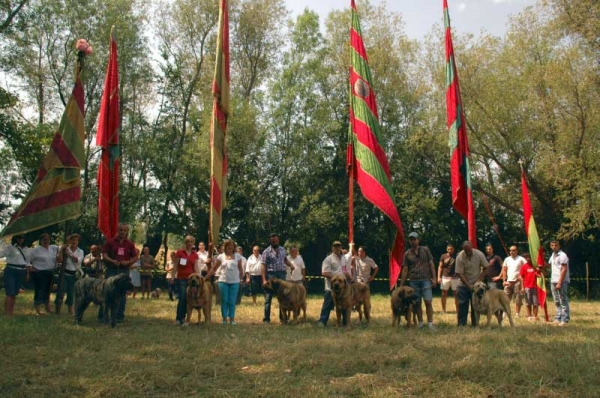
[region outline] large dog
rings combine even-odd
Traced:
[[[206,281],[200,274],[194,273],[188,276],[186,292],[187,310],[186,320],[189,324],[194,309],[196,309],[198,313],[198,325],[201,321],[201,309],[202,311],[207,325],[211,323],[212,297],[212,288],[211,283]]]
[[[349,328],[352,309],[355,308],[358,312],[360,321],[362,322],[363,312],[367,323],[370,323],[370,311],[371,307],[370,298],[370,291],[369,286],[361,282],[349,283],[344,275],[336,275],[331,280],[333,302],[335,306],[337,326],[342,326],[342,313],[345,312],[346,316],[346,326]]]
[[[275,294],[279,303],[282,319],[282,323],[285,324],[289,322],[290,312],[293,317],[293,321],[297,322],[301,309],[303,312],[303,321],[306,322],[306,311],[307,305],[306,290],[304,286],[300,284],[295,284],[275,278],[270,278],[264,288],[264,290],[272,292]]]
[[[392,326],[396,327],[400,326],[401,318],[405,317],[407,329],[411,327],[411,321],[416,325],[416,312],[414,307],[417,303],[418,296],[417,296],[412,288],[408,286],[401,286],[394,289],[391,296],[391,306],[393,319]]]
[[[102,307],[103,319],[104,324],[109,324],[109,311],[110,313],[110,324],[112,328],[116,327],[116,317],[117,309],[121,300],[125,295],[128,290],[132,290],[133,286],[129,275],[125,274],[120,274],[103,280],[95,278],[86,277],[78,280],[75,285],[74,289],[75,323],[80,325],[84,313],[91,302]]]
[[[476,282],[473,288],[472,301],[475,312],[476,325],[479,325],[479,319],[481,314],[487,314],[487,327],[490,328],[492,315],[496,315],[500,328],[502,325],[502,312],[506,313],[510,323],[511,327],[514,327],[513,319],[511,314],[510,305],[510,301],[504,291],[499,289],[489,289],[488,285],[483,282]]]

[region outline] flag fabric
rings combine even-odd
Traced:
[[[381,145],[381,131],[378,115],[375,94],[372,89],[372,81],[367,56],[362,37],[359,17],[354,0],[351,0],[352,16],[352,25],[350,31],[351,52],[350,81],[350,124],[347,165],[352,178],[356,180],[364,197],[381,211],[392,221],[396,228],[395,236],[390,256],[390,291],[394,287],[400,273],[404,254],[404,235],[401,220],[395,203],[387,157]]]
[[[222,219],[222,212],[226,204],[227,174],[227,122],[230,109],[229,99],[230,93],[229,29],[228,14],[228,5],[226,0],[220,0],[220,6],[215,71],[212,90],[213,96],[213,111],[211,125],[211,138],[210,142],[211,154],[211,180],[209,229],[210,241],[214,243],[218,242]]]
[[[525,229],[528,239],[529,249],[533,264],[531,264],[536,270],[545,264],[543,247],[541,245],[531,206],[525,172],[522,168],[521,174],[522,180],[522,200],[524,216]],[[542,271],[537,278],[537,289],[539,304],[543,307],[545,302],[547,293],[545,279]]]
[[[466,124],[453,48],[447,0],[443,0],[445,31],[446,65],[446,87],[447,121],[449,136],[452,199],[452,205],[461,216],[467,221],[468,231],[468,237],[474,247],[477,247],[475,220],[471,181],[471,172],[469,160],[469,148],[466,128]]]
[[[81,77],[85,55],[84,51],[79,51],[75,71],[75,84],[57,130],[54,135],[50,148],[39,169],[36,178],[29,191],[3,231],[0,236],[9,236],[21,234],[78,217],[81,213],[80,206],[81,191],[80,184],[80,171],[85,162],[84,142],[85,138],[84,121],[84,89]]]
[[[102,148],[97,180],[98,186],[98,228],[108,240],[116,236],[119,217],[119,186],[120,164],[119,129],[120,120],[119,113],[119,80],[117,50],[117,45],[113,28],[111,33],[109,58],[99,116],[96,140],[96,144]]]

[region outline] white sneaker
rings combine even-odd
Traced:
[[[520,317],[519,313],[516,313],[515,318],[520,318]]]
[[[422,324],[421,322],[418,326],[419,329],[423,328],[424,326],[423,322]]]
[[[433,331],[437,330],[435,326],[431,323],[429,323],[428,326],[429,329]]]

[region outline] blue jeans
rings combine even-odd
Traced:
[[[53,281],[53,271],[47,270],[39,271],[34,272],[31,274],[34,282],[34,305],[49,304],[50,293]]]
[[[476,326],[476,321],[474,309],[472,305],[472,292],[469,288],[465,286],[459,285],[457,293],[458,307],[458,326],[466,326],[469,312],[469,308],[471,311],[471,326]]]
[[[4,285],[6,293],[6,296],[13,297],[17,296],[20,288],[22,284],[25,279],[26,273],[26,268],[19,269],[10,266],[6,266],[3,273],[4,281]]]
[[[319,320],[319,322],[326,326],[329,319],[331,311],[334,309],[334,304],[331,290],[326,290],[324,295],[324,299]],[[346,312],[342,310],[342,324],[345,326],[347,322]]]
[[[187,299],[186,295],[187,283],[187,279],[175,279],[175,290],[178,296],[178,301],[176,313],[176,321],[185,321],[187,310]]]
[[[73,291],[76,280],[75,275],[64,274],[63,288],[62,291],[63,295],[66,294],[66,299],[65,303],[68,307],[73,305]],[[59,304],[59,297],[60,293],[60,289],[56,294],[55,300],[55,304]]]
[[[552,294],[556,307],[556,313],[555,320],[559,322],[563,322],[568,323],[570,320],[570,310],[568,296],[568,283],[563,282],[560,289],[556,288],[557,283],[551,283],[551,288]]]
[[[124,293],[119,303],[117,310],[116,319],[121,322],[124,318],[126,303],[127,294]],[[106,278],[118,275],[122,273],[129,275],[129,271],[130,270],[126,269],[106,268]],[[103,319],[103,310],[102,306],[99,307],[98,317],[99,321]]]
[[[409,285],[414,291],[417,296],[417,302],[420,303],[421,299],[431,302],[432,300],[432,282],[429,280],[425,280],[421,281],[410,281]]]
[[[235,316],[237,296],[240,289],[240,283],[232,283],[218,282],[221,295],[221,312],[223,320],[226,320],[229,316],[230,320],[234,320]]]
[[[270,322],[271,308],[271,302],[274,294],[273,292],[265,291],[264,315],[263,322]],[[277,272],[266,272],[266,279],[268,280],[273,278],[277,278],[286,281],[286,271],[279,271]],[[280,309],[279,317],[280,321],[282,318],[281,311]]]

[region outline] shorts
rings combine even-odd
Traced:
[[[512,300],[514,296],[515,298],[516,304],[521,307],[522,303],[523,296],[521,292],[521,284],[518,280],[517,282],[509,284],[509,285],[504,287],[504,290],[510,300]]]
[[[531,306],[539,306],[539,301],[537,292],[537,288],[526,288],[525,291],[525,295],[526,305]]]
[[[450,289],[451,287],[452,291],[456,292],[458,288],[458,284],[459,278],[453,277],[442,277],[441,290],[446,291]]]
[[[147,281],[151,281],[152,279],[152,275],[150,274],[142,274],[141,276],[141,280],[142,282]]]
[[[20,288],[24,281],[26,274],[26,268],[20,269],[10,266],[6,266],[4,272],[4,284],[6,296],[13,297],[17,296]]]
[[[417,296],[417,302],[420,302],[422,299],[426,301],[432,301],[432,283],[428,279],[424,281],[410,281],[409,284],[414,291]]]

